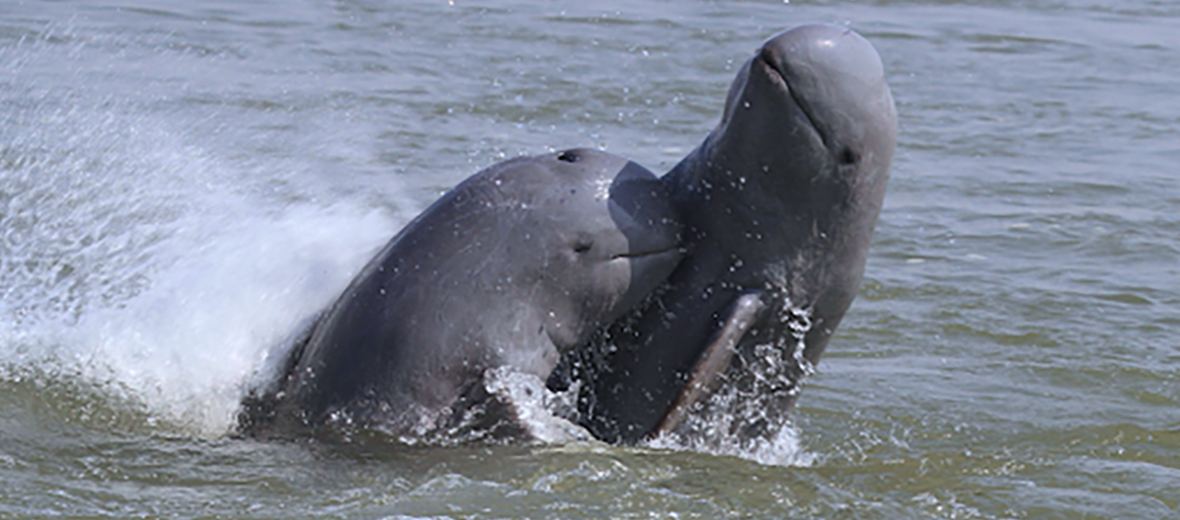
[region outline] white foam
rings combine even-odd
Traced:
[[[343,200],[330,206],[268,196],[266,182],[290,172],[291,164],[264,164],[256,158],[226,159],[215,137],[189,135],[192,124],[106,95],[92,96],[84,91],[39,90],[33,85],[21,95],[0,138],[0,248],[0,378],[35,372],[50,378],[72,378],[180,428],[199,434],[218,435],[227,432],[247,382],[274,364],[274,348],[308,316],[329,303],[380,245],[402,224],[382,210]]]
[[[766,465],[797,467],[810,467],[818,460],[816,455],[805,450],[800,441],[800,432],[795,426],[784,426],[768,437],[759,437],[740,440],[735,436],[716,435],[718,436],[683,435],[675,432],[663,434],[644,443],[644,447],[688,451],[736,457]]]
[[[327,213],[310,208],[294,208],[271,219],[250,220],[235,227],[158,274],[150,289],[118,308],[101,310],[84,315],[67,339],[73,358],[81,362],[86,374],[110,379],[131,397],[170,422],[203,434],[218,435],[230,429],[239,401],[252,378],[270,375],[279,361],[275,347],[306,318],[329,304],[373,251],[389,236],[389,222],[376,213],[358,214],[337,208]]]

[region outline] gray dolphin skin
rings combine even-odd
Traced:
[[[731,387],[735,396],[758,399],[758,409],[720,434],[748,438],[771,432],[786,418],[805,376],[810,373],[859,288],[876,219],[881,208],[896,140],[896,112],[880,58],[870,43],[849,28],[809,24],[773,36],[740,70],[730,90],[721,122],[695,150],[663,178],[685,225],[686,256],[668,280],[636,314],[610,327],[600,359],[570,362],[574,379],[583,379],[579,419],[596,437],[611,442],[633,442],[674,430],[720,386]],[[550,387],[560,388],[560,369],[550,381]]]
[[[663,184],[649,171],[628,160],[596,150],[578,149],[508,160],[481,171],[458,185],[411,222],[367,265],[320,320],[261,416],[239,418],[246,434],[265,435],[361,427],[397,436],[416,436],[436,431],[453,412],[452,407],[486,369],[505,367],[546,379],[564,351],[587,344],[592,333],[639,303],[661,281],[669,275],[681,257],[680,224]]]

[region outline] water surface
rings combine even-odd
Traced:
[[[24,1],[0,4],[0,479],[0,517],[510,518],[1180,518],[1180,261],[1177,165],[1180,160],[1180,8],[1167,2],[929,1],[559,2],[207,1]],[[226,437],[241,393],[270,367],[284,338],[337,294],[375,249],[446,188],[503,158],[576,146],[598,146],[662,173],[696,145],[719,117],[727,85],[743,60],[774,32],[808,21],[849,25],[874,42],[884,60],[900,116],[899,147],[864,286],[799,402],[792,435],[752,451],[722,454],[599,445],[401,448],[238,441]]]

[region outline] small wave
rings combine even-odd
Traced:
[[[707,428],[710,432],[706,435],[700,434],[699,430],[691,429],[687,433],[682,429],[660,435],[643,443],[643,447],[681,451],[688,451],[735,457],[766,465],[797,467],[810,467],[818,461],[818,456],[805,450],[800,442],[800,431],[792,425],[783,425],[765,436],[745,438],[739,436],[719,434],[714,430],[723,429],[721,424],[714,424]]]

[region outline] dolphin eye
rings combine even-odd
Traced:
[[[841,165],[851,165],[856,163],[858,159],[857,154],[850,148],[846,147],[840,152],[839,159]]]
[[[593,246],[593,242],[589,240],[585,239],[579,239],[574,245],[573,249],[575,253],[583,254],[591,250]]]
[[[557,157],[558,160],[566,162],[573,163],[577,162],[579,159],[578,155],[572,150],[568,150],[560,153]]]

